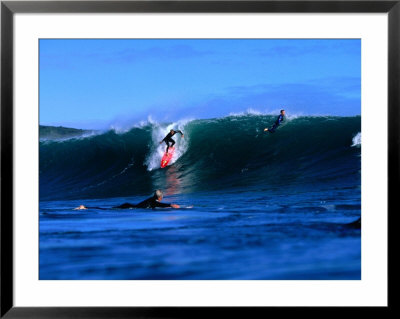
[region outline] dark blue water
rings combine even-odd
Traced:
[[[40,142],[40,279],[279,279],[299,279],[303,280],[324,279],[361,279],[361,228],[349,224],[361,217],[360,162],[360,148],[355,137],[360,131],[360,118],[300,118],[289,121],[274,134],[262,135],[263,124],[273,118],[262,116],[244,116],[173,124],[185,132],[185,141],[177,139],[178,154],[172,165],[162,170],[158,169],[160,151],[154,142],[169,126],[156,124],[133,129],[124,133],[106,132],[97,136],[70,140]],[[126,202],[137,203],[151,194],[156,187],[165,191],[164,201],[194,208],[147,210],[143,209],[119,210],[110,207]],[[105,209],[72,210],[81,204]],[[241,134],[236,135],[232,128],[240,129]]]

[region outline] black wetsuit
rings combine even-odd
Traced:
[[[268,128],[268,132],[273,133],[275,133],[275,131],[279,125],[280,125],[283,120],[284,122],[284,115],[280,114],[277,119],[273,126],[269,129]]]
[[[153,196],[143,201],[138,204],[125,203],[121,205],[113,207],[114,208],[124,209],[133,208],[151,208],[153,209],[157,207],[167,208],[168,207],[172,207],[171,204],[166,203],[162,203],[158,201],[156,196]]]
[[[175,131],[173,132],[175,133],[168,133],[166,137],[161,141],[164,142],[167,144],[167,147],[166,151],[167,153],[170,146],[173,147],[173,146],[175,143],[175,142],[172,138],[176,133],[180,133],[182,135],[184,134],[179,130]],[[171,145],[168,144],[171,143]]]

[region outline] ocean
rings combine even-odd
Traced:
[[[289,117],[274,133],[262,132],[264,128],[272,125],[277,116],[244,113],[215,119],[184,120],[173,123],[142,122],[127,129],[113,129],[70,137],[50,134],[40,139],[39,185],[39,279],[44,280],[318,280],[361,280],[361,166],[361,117],[305,116]],[[163,202],[180,204],[181,209],[113,209],[112,207],[126,202],[137,203],[152,195],[156,188],[164,192]],[[165,145],[158,144],[171,128],[183,130],[185,138],[175,135],[176,149],[170,165],[163,169],[159,168]],[[95,207],[85,210],[73,210],[80,205]]]

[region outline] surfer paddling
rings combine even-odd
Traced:
[[[135,205],[136,204],[125,203],[121,205],[112,208],[126,209],[129,208],[151,208],[153,209],[157,207],[166,208],[180,208],[180,206],[176,204],[162,203],[160,202],[163,198],[163,192],[160,190],[156,190],[153,196]]]
[[[153,196],[137,204],[125,203],[118,206],[112,207],[113,208],[120,209],[141,208],[150,208],[154,209],[158,207],[163,208],[173,208],[177,209],[181,207],[178,204],[162,203],[161,202],[163,198],[163,192],[160,190],[156,190]],[[87,207],[83,205],[79,206],[73,210],[82,210],[91,208],[100,209],[104,209],[106,208],[94,207]]]
[[[270,133],[275,133],[275,131],[280,124],[284,121],[285,115],[285,110],[282,109],[280,112],[280,114],[274,124],[271,128],[265,128],[264,131],[268,131]]]
[[[176,133],[180,133],[183,139],[184,135],[180,130],[176,130],[171,129],[169,133],[166,136],[160,143],[161,145],[164,141],[167,144],[166,153],[168,153],[169,147],[174,147],[172,146],[176,143],[175,142],[172,138]],[[171,142],[171,146],[170,144]]]

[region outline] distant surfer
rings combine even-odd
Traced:
[[[280,114],[274,124],[271,128],[265,128],[264,131],[268,131],[270,133],[275,133],[275,131],[280,124],[284,121],[285,117],[285,110],[282,109],[280,112]]]
[[[169,147],[174,147],[172,146],[176,143],[175,142],[172,138],[176,133],[180,133],[183,139],[184,136],[183,133],[179,130],[174,131],[176,130],[171,129],[169,133],[166,136],[160,143],[161,145],[164,141],[167,144],[166,153],[168,153]],[[171,142],[171,146],[170,144]]]
[[[176,209],[180,208],[180,206],[176,204],[162,203],[161,202],[163,198],[163,192],[160,190],[156,190],[153,196],[137,204],[125,203],[118,206],[112,207],[113,208],[120,209],[141,208],[150,208],[155,209],[156,207],[165,208],[176,208]],[[91,208],[96,209],[105,209],[107,208],[93,207],[87,207],[83,205],[79,206],[73,210],[82,210]]]

